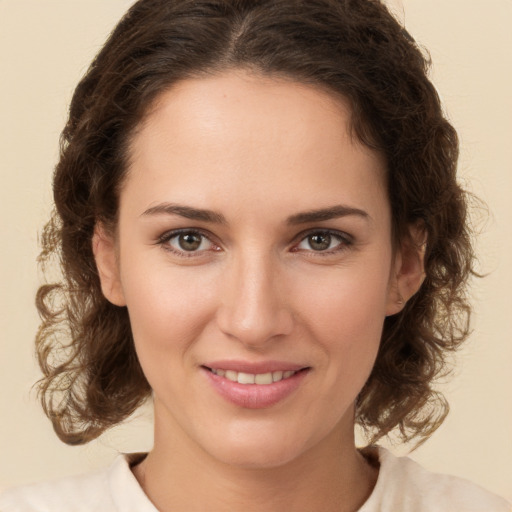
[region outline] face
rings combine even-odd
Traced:
[[[252,76],[239,71],[202,79],[185,80],[163,94],[132,142],[130,167],[121,192],[115,264],[106,241],[95,244],[104,293],[112,302],[128,307],[138,358],[154,392],[156,439],[172,438],[224,462],[246,466],[266,467],[283,464],[313,450],[353,442],[353,403],[373,368],[385,316],[396,311],[397,294],[395,285],[400,257],[392,256],[390,208],[385,187],[385,165],[380,156],[353,140],[348,133],[349,113],[346,103],[321,90],[289,81]]]

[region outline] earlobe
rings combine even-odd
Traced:
[[[401,244],[395,257],[394,268],[392,272],[392,278],[389,294],[387,316],[392,315],[401,311],[404,307],[406,303],[420,288],[425,278],[425,268],[424,264],[427,234],[425,228],[421,225],[411,225],[409,228],[409,235]]]
[[[119,306],[125,306],[126,304],[121,284],[115,242],[114,237],[108,233],[102,225],[98,223],[95,228],[92,240],[92,248],[100,280],[102,291],[105,298],[113,304]]]

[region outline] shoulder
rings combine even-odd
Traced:
[[[361,508],[359,512],[399,512],[451,512],[455,511],[468,512],[512,512],[512,507],[506,500],[487,491],[475,484],[462,478],[430,472],[408,457],[396,457],[383,448],[378,448],[378,457],[380,465],[380,471],[376,487],[366,504]]]
[[[151,504],[138,484],[129,467],[130,456],[119,455],[109,468],[84,475],[66,478],[51,482],[45,482],[22,486],[7,490],[0,494],[0,511],[5,512],[113,512],[118,510],[129,511],[152,512],[156,510]]]
[[[67,478],[51,482],[39,483],[17,487],[6,491],[0,495],[0,509],[4,512],[32,511],[36,512],[58,512],[67,510],[74,511],[92,511],[101,510],[99,505],[111,501],[106,470],[85,475]]]

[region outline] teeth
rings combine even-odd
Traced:
[[[296,371],[278,371],[261,374],[253,374],[242,372],[237,372],[232,370],[214,369],[210,369],[213,373],[219,376],[224,377],[228,380],[242,384],[254,384],[267,385],[290,377],[296,373]]]
[[[254,384],[255,382],[255,375],[242,372],[239,372],[237,382],[243,384]]]
[[[267,384],[271,384],[273,381],[273,377],[271,372],[263,374],[256,374],[255,377],[255,383],[258,384],[262,384],[266,385]]]
[[[276,371],[272,373],[272,377],[274,382],[276,382],[283,379],[283,371]]]
[[[229,380],[236,382],[237,382],[238,377],[238,373],[234,371],[230,370],[227,370],[225,373],[225,377]]]

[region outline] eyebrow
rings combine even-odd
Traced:
[[[287,222],[290,225],[302,224],[325,221],[346,216],[358,216],[367,220],[371,220],[370,216],[366,211],[356,208],[343,205],[335,205],[333,206],[316,210],[312,210],[296,214],[288,217]]]
[[[228,225],[228,223],[225,217],[220,213],[211,210],[191,207],[172,203],[162,203],[148,209],[143,212],[142,216],[160,215],[177,215],[188,219],[218,224]],[[290,225],[304,224],[324,221],[347,216],[358,216],[364,219],[371,220],[370,216],[366,211],[356,208],[343,205],[335,205],[330,207],[298,213],[287,218],[286,223]]]
[[[210,210],[197,208],[169,203],[163,203],[145,210],[142,216],[160,215],[163,214],[172,215],[176,215],[190,219],[200,221],[218,224],[227,224],[226,218],[221,214]]]

